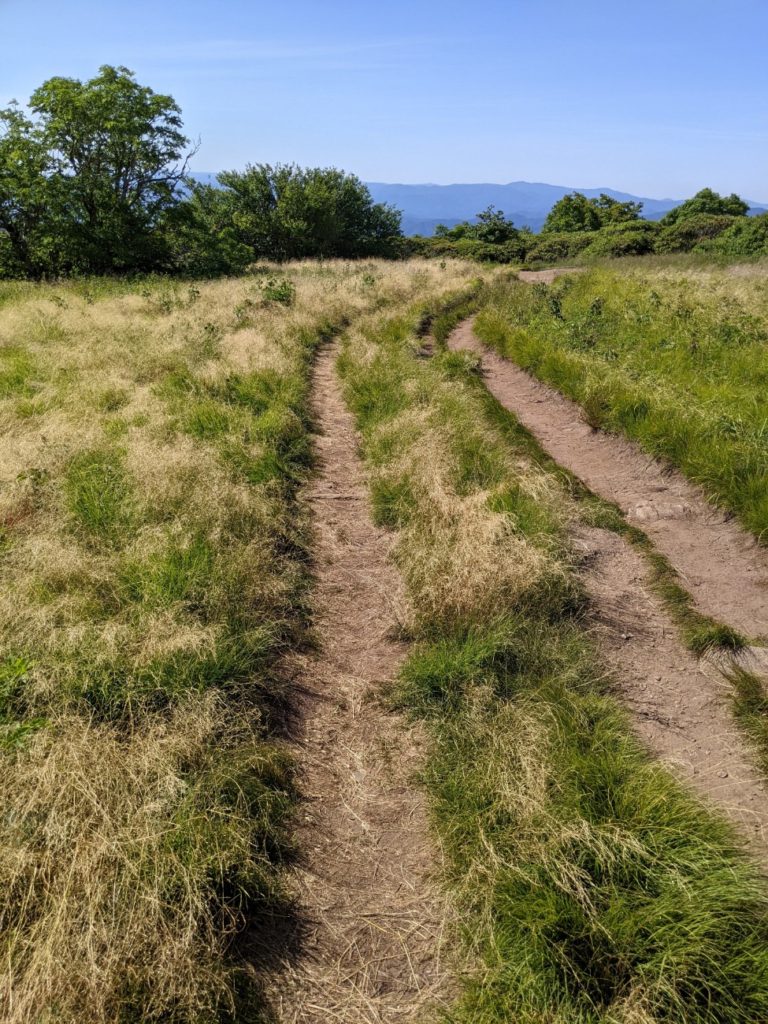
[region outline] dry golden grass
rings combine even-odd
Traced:
[[[375,513],[381,522],[400,527],[394,553],[413,600],[413,613],[420,623],[439,629],[451,623],[488,622],[505,609],[536,600],[541,591],[564,585],[565,577],[558,559],[552,556],[550,536],[542,534],[535,545],[526,537],[507,508],[495,507],[503,499],[507,480],[513,476],[520,494],[554,516],[559,494],[552,481],[530,461],[494,457],[489,464],[483,452],[500,448],[500,438],[492,426],[477,422],[475,397],[462,381],[445,379],[444,373],[414,361],[396,346],[380,348],[366,336],[377,329],[373,321],[350,333],[343,365],[354,406],[356,382],[370,374],[380,388],[392,390],[391,377],[397,376],[397,390],[402,392],[402,408],[372,425],[369,436],[373,459],[371,478]]]
[[[269,712],[282,687],[275,667],[285,647],[302,641],[308,528],[295,488],[309,469],[307,394],[311,354],[320,336],[377,309],[394,308],[457,288],[473,271],[461,264],[296,264],[269,271],[296,289],[290,306],[263,299],[263,276],[191,285],[156,281],[135,285],[95,281],[56,285],[0,285],[0,757],[3,763],[0,785],[0,1015],[11,1024],[103,1024],[121,1021],[209,1021],[233,1002],[233,965],[227,958],[227,943],[246,915],[256,915],[273,894],[292,786],[290,767],[268,730]]]

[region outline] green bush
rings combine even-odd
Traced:
[[[757,217],[737,219],[714,239],[709,238],[698,244],[697,250],[729,259],[748,258],[756,258],[768,256],[768,213]]]
[[[734,225],[739,218],[729,215],[724,215],[701,213],[679,219],[670,225],[663,228],[657,240],[656,251],[662,253],[690,252],[704,241],[715,238]]]
[[[653,252],[660,229],[658,223],[646,221],[635,221],[608,225],[595,234],[593,239],[584,251],[584,256],[618,257],[647,254]]]
[[[577,232],[547,233],[536,237],[533,245],[526,254],[526,259],[528,263],[539,262],[551,263],[571,258],[586,249],[596,237],[598,233],[593,231]]]
[[[502,243],[483,242],[477,239],[467,238],[451,239],[439,236],[434,237],[415,236],[404,240],[403,256],[420,256],[428,258],[458,258],[480,262],[504,264],[522,261],[525,257],[525,245],[524,236]]]

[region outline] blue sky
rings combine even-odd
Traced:
[[[102,63],[125,64],[155,90],[172,93],[182,107],[188,134],[202,141],[193,166],[200,171],[243,167],[246,163],[287,161],[344,167],[367,180],[436,183],[527,180],[586,187],[610,186],[644,195],[682,197],[705,185],[768,202],[768,0],[650,0],[636,4],[562,0],[391,0],[376,4],[347,0],[219,0],[215,3],[199,0],[0,0],[0,105],[14,97],[24,102],[37,84],[54,74],[90,77]]]

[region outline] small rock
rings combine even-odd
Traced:
[[[717,774],[719,778],[727,778],[728,776],[728,772],[724,770],[720,770]]]

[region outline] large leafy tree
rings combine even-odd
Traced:
[[[743,199],[734,193],[725,197],[709,188],[704,188],[695,195],[670,211],[663,217],[661,223],[665,225],[673,225],[684,219],[701,215],[730,216],[743,216],[747,214],[749,206]]]
[[[173,99],[139,84],[128,68],[103,66],[97,76],[88,81],[59,77],[48,80],[31,95],[29,117],[16,106],[0,113],[0,208],[5,212],[2,224],[14,259],[29,274],[42,267],[49,271],[105,272],[149,269],[162,265],[165,258],[162,232],[158,230],[167,212],[179,201],[179,185],[187,171],[183,155],[188,139],[183,135],[180,109]]]
[[[607,225],[633,221],[639,219],[643,204],[629,201],[621,202],[602,192],[598,198],[589,198],[578,191],[565,196],[553,206],[542,229],[545,232],[574,232],[595,231]]]
[[[248,166],[244,172],[228,171],[218,175],[219,188],[207,185],[194,187],[189,207],[202,235],[202,243],[194,244],[193,232],[189,232],[188,253],[194,270],[197,258],[205,258],[205,239],[209,239],[225,263],[232,253],[238,263],[243,251],[249,252],[251,260],[262,258],[278,260],[309,257],[355,257],[393,254],[401,233],[399,212],[384,204],[375,204],[367,187],[356,177],[334,168],[303,168],[293,165],[259,165]]]

